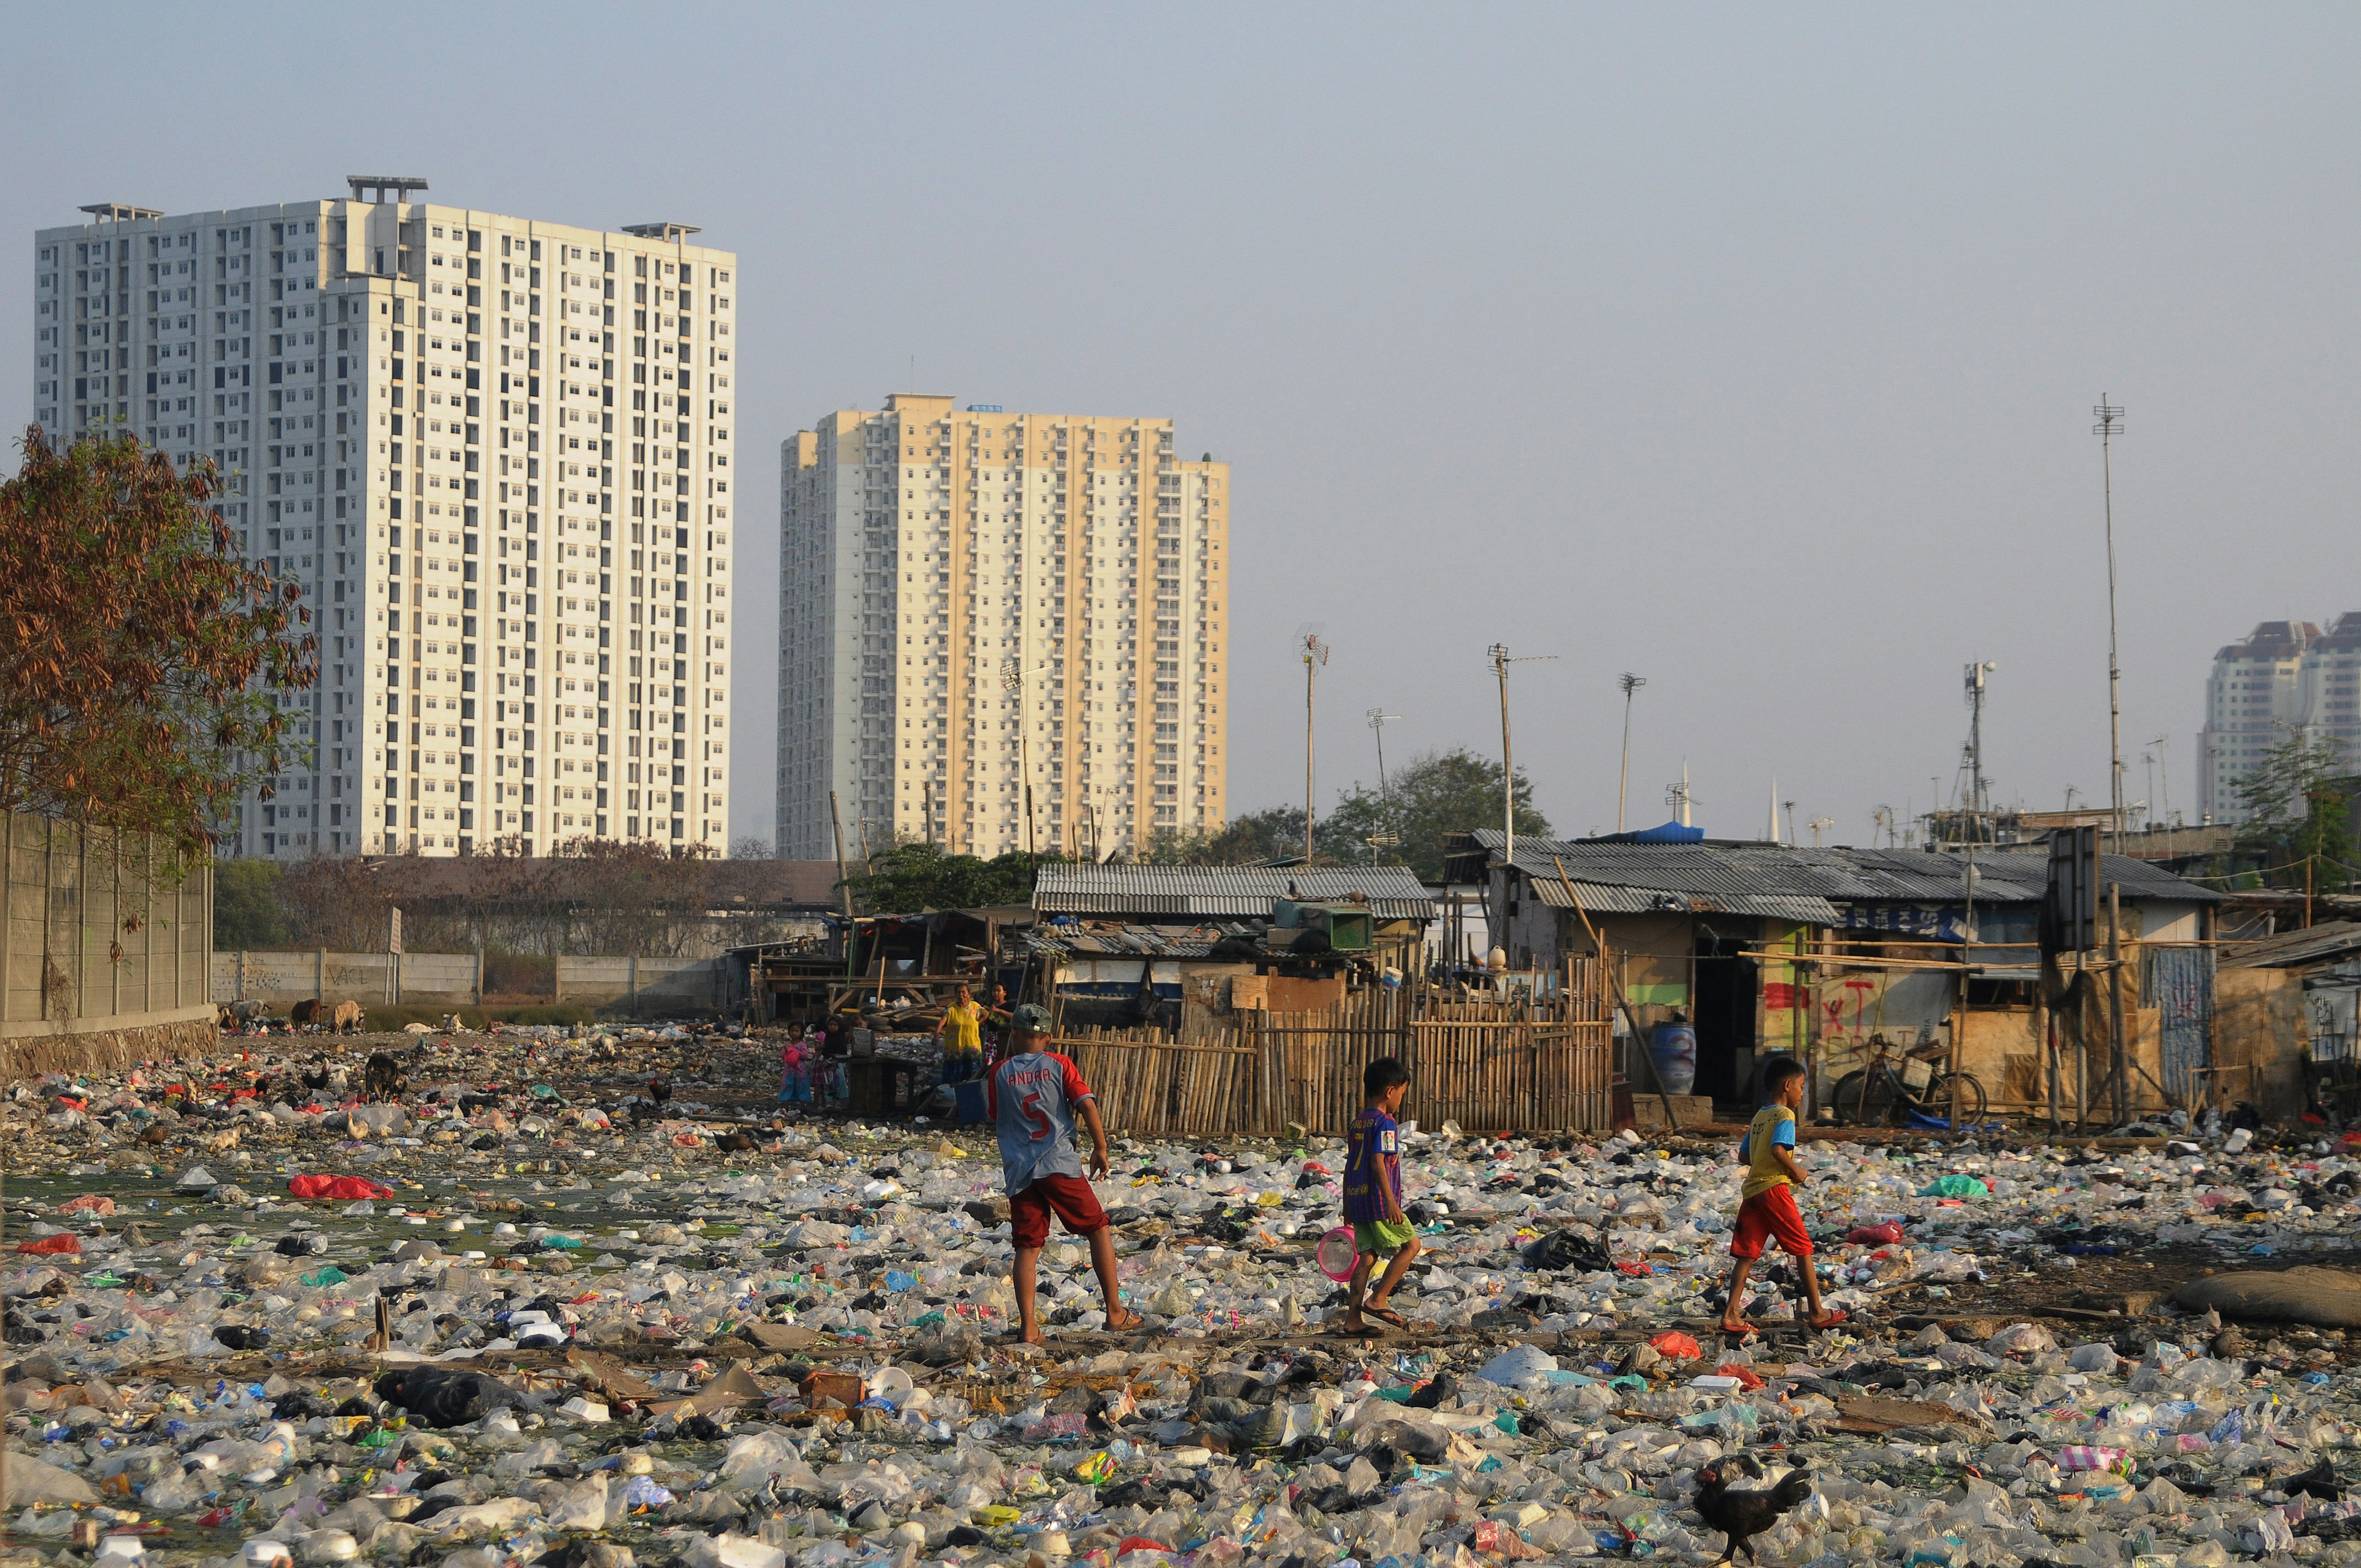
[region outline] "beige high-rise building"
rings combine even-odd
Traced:
[[[83,208],[91,222],[36,233],[34,406],[53,440],[126,430],[181,465],[209,455],[226,479],[219,510],[240,548],[302,593],[319,639],[320,685],[289,698],[300,750],[291,768],[240,805],[225,848],[239,855],[544,853],[575,840],[623,839],[720,852],[727,844],[729,582],[735,256],[690,243],[696,228],[670,223],[599,230],[412,200],[423,180],[352,176],[349,196],[178,214],[110,203]]]
[[[985,857],[1028,848],[1071,855],[1127,851],[1161,835],[1215,831],[1225,822],[1228,466],[1178,459],[1170,420],[1016,414],[946,397],[900,394],[881,411],[837,411],[783,444],[777,845],[782,857],[819,860],[834,855],[836,818],[853,855],[901,837]]]

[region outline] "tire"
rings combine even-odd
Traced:
[[[1980,1081],[1971,1074],[1963,1072],[1955,1075],[1938,1074],[1934,1077],[1922,1102],[1930,1114],[1949,1117],[1952,1085],[1957,1083],[1960,1112],[1957,1125],[1980,1126],[1985,1118],[1988,1102],[1985,1091]]]

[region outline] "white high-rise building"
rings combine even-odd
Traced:
[[[2218,650],[2207,685],[2205,726],[2199,737],[2199,807],[2205,820],[2235,823],[2245,815],[2236,786],[2271,750],[2300,735],[2309,742],[2334,741],[2343,748],[2345,766],[2361,772],[2361,612],[2345,612],[2323,632],[2314,622],[2263,621],[2245,639]]]
[[[1026,414],[906,393],[879,411],[838,411],[783,444],[777,846],[782,858],[831,858],[839,820],[848,850],[878,850],[897,837],[987,857],[1016,850],[1101,855],[1171,836],[1217,831],[1225,822],[1228,465],[1178,460],[1170,420]]]
[[[182,214],[101,203],[86,224],[36,234],[34,407],[53,440],[126,430],[183,464],[209,455],[227,478],[220,511],[243,549],[302,591],[320,641],[321,683],[297,698],[302,762],[242,807],[225,851],[284,858],[357,852],[467,854],[500,846],[544,854],[577,839],[621,839],[721,852],[726,848],[735,255],[688,243],[695,227],[660,223],[607,232],[416,202],[423,180],[352,177],[350,197]]]

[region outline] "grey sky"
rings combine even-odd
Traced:
[[[437,200],[586,224],[686,220],[741,255],[744,493],[734,829],[769,831],[776,441],[826,411],[917,388],[1043,411],[1172,415],[1181,448],[1235,465],[1233,809],[1301,797],[1301,622],[1324,622],[1322,793],[1375,773],[1363,709],[1396,711],[1388,753],[1499,742],[1485,645],[1559,656],[1515,675],[1518,744],[1551,819],[1573,833],[1614,827],[1619,670],[1646,674],[1634,729],[1633,819],[1654,822],[1685,755],[1710,831],[1759,833],[1771,785],[1861,843],[1879,802],[1924,806],[1965,736],[1960,664],[1993,658],[1987,765],[2002,798],[2047,806],[2106,789],[2103,570],[2092,405],[2103,389],[2131,411],[2116,462],[2129,796],[2146,794],[2143,741],[2169,732],[2171,802],[2193,805],[2193,739],[2211,652],[2260,619],[2361,609],[2353,500],[2360,15],[2328,7],[186,7],[17,12],[0,72],[0,127],[13,151],[0,273],[0,423],[30,418],[30,232],[104,198],[180,210],[340,194],[348,170],[423,173]]]

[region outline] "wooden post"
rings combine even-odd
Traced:
[[[2128,1117],[2128,1081],[2127,1060],[2128,1043],[2125,1036],[2119,883],[2110,883],[2108,890],[2110,992],[2110,1030],[2112,1047],[2111,1099],[2115,1125],[2120,1126]]]
[[[854,921],[853,895],[849,884],[849,873],[837,792],[831,790],[829,795],[831,820],[846,927],[846,972],[849,977],[856,975],[855,958],[858,932]]]

